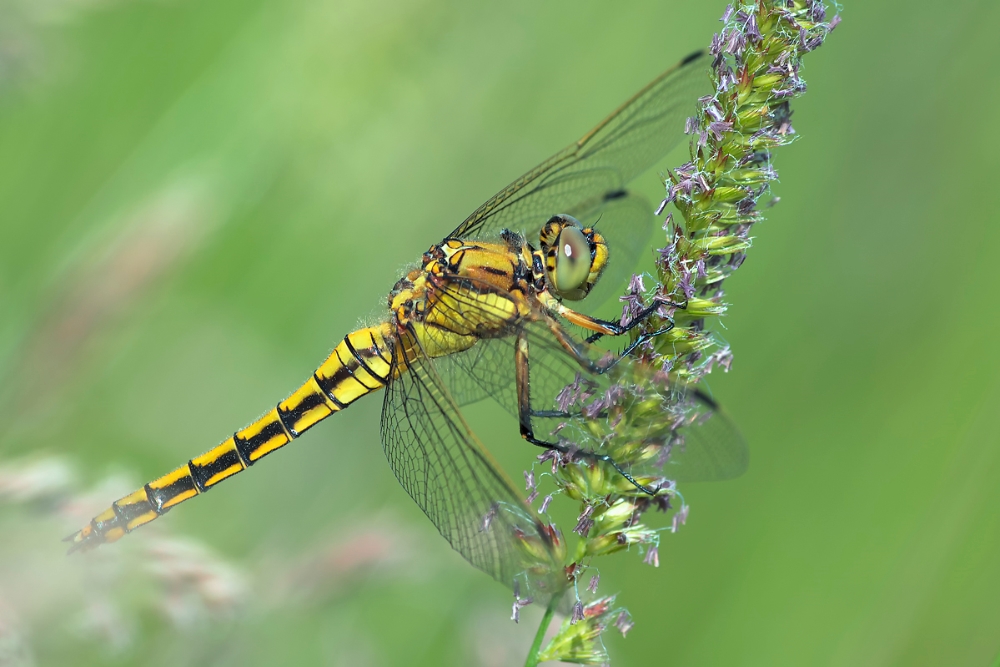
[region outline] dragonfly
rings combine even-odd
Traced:
[[[552,553],[556,538],[468,425],[461,408],[489,396],[517,417],[521,438],[546,449],[566,447],[545,437],[536,425],[542,420],[569,416],[550,409],[555,395],[576,377],[599,378],[638,346],[672,327],[672,322],[637,336],[634,331],[662,304],[655,303],[628,321],[601,319],[568,306],[566,302],[599,303],[618,290],[646,247],[655,215],[646,201],[624,187],[663,157],[683,138],[686,117],[709,86],[709,54],[693,53],[650,83],[583,137],[514,181],[478,208],[448,236],[424,253],[419,263],[398,280],[388,296],[383,321],[348,333],[307,381],[268,412],[209,451],[118,500],[68,539],[71,553],[115,541],[251,466],[369,394],[384,390],[380,433],[385,453],[396,478],[455,550],[473,565],[511,587],[525,577],[524,544]],[[739,475],[746,464],[745,443],[725,419],[719,419],[711,437],[690,441],[686,450],[708,463],[691,465],[689,477],[714,479]],[[626,336],[631,340],[619,355],[595,354],[599,338]],[[593,455],[632,480],[632,476],[615,461]],[[714,412],[716,405],[704,396],[702,402]],[[534,586],[555,585],[538,580]]]

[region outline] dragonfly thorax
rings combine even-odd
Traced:
[[[517,292],[524,294],[534,291],[531,249],[520,235],[504,232],[499,242],[481,241],[448,238],[430,248],[423,256],[421,266],[410,271],[396,283],[388,297],[388,306],[393,315],[396,326],[404,328],[414,322],[422,323],[429,317],[434,320],[435,306],[453,290],[494,291],[500,295]],[[501,310],[510,310],[513,317],[519,309],[512,300],[503,299],[507,304]],[[445,347],[459,347],[454,340]]]
[[[524,289],[524,283],[532,277],[531,265],[532,261],[531,250],[520,235],[504,232],[498,242],[456,239],[448,239],[430,249],[423,257],[422,273],[429,278],[447,279],[469,279],[475,284],[493,287],[505,292]]]

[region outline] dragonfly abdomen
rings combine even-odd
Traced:
[[[390,374],[392,351],[387,339],[390,330],[388,324],[360,329],[347,335],[308,381],[269,412],[216,447],[175,470],[116,501],[106,510],[94,518],[85,528],[68,538],[72,542],[71,551],[116,541],[132,530],[157,518],[179,503],[205,492],[223,480],[251,466],[268,454],[284,446],[325,418],[345,408],[361,397],[384,387]]]

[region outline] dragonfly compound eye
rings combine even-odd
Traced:
[[[552,277],[555,288],[563,297],[571,299],[581,299],[589,291],[589,287],[586,283],[591,271],[592,258],[591,245],[584,233],[577,226],[565,225],[560,233],[557,242],[556,268]]]

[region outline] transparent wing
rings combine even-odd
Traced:
[[[444,286],[439,302],[458,331],[474,330],[475,323],[482,323],[492,330],[506,331],[505,336],[480,340],[469,349],[434,361],[447,386],[455,388],[455,400],[462,406],[490,397],[516,418],[518,414],[514,359],[517,332],[527,338],[532,420],[536,436],[553,440],[563,436],[583,447],[587,421],[602,420],[608,423],[607,431],[647,448],[655,448],[658,454],[628,467],[634,474],[661,474],[677,482],[716,481],[738,477],[747,470],[749,459],[748,445],[732,421],[712,399],[698,389],[683,385],[650,385],[649,376],[651,369],[625,358],[612,373],[604,375],[588,372],[557,340],[545,322],[525,318],[509,321],[504,309],[492,307],[485,294],[502,299],[503,294],[466,281]],[[646,421],[633,422],[628,430],[619,427],[610,396],[616,396],[615,384],[631,387],[646,385],[649,393],[662,397],[665,409]],[[610,353],[593,346],[586,347],[590,359],[595,361]],[[621,442],[604,443],[610,448],[623,447]],[[572,400],[568,400],[567,388],[572,386]]]
[[[710,57],[703,51],[691,55],[656,79],[578,141],[550,158],[512,183],[486,202],[458,227],[450,236],[460,238],[484,238],[494,236],[504,229],[520,232],[533,240],[544,222],[552,215],[596,208],[606,198],[615,196],[630,181],[668,153],[682,138],[686,118],[694,112],[697,98],[711,91],[708,70]]]
[[[507,342],[500,339],[481,340],[470,349],[435,360],[435,366],[446,385],[450,388],[457,405],[462,406],[470,405],[491,397],[510,412],[516,406],[509,400],[514,398],[513,357],[513,348]],[[516,415],[516,410],[510,413]]]
[[[659,473],[676,482],[722,481],[738,477],[746,472],[749,462],[749,448],[741,433],[722,408],[699,391],[675,387],[670,393],[670,404],[677,407],[675,413],[664,413],[659,418],[667,424],[676,419],[676,412],[687,411],[684,425],[669,433],[669,438],[651,434],[648,439],[663,450],[663,456],[639,466],[628,468],[637,475]],[[612,383],[609,377],[587,373],[559,346],[552,341],[547,331],[537,323],[523,325],[529,330],[529,367],[533,423],[536,436],[555,441],[559,435],[574,441],[573,434],[588,420],[609,420],[608,413],[603,409],[585,413],[582,409],[570,410],[561,409],[559,397],[569,385],[576,385],[582,393],[581,404],[592,404],[607,395]],[[472,349],[437,361],[443,376],[457,379],[463,388],[458,401],[464,406],[490,397],[514,417],[518,415],[514,375],[514,339],[491,339],[481,341]],[[663,424],[650,424],[650,434],[663,430]],[[617,377],[629,374],[627,359]],[[514,433],[516,421],[510,427]]]
[[[460,405],[468,405],[490,397],[514,417],[518,415],[515,373],[515,336],[482,340],[469,350],[436,361],[436,365],[450,386],[461,387],[454,393]],[[542,323],[525,321],[518,324],[518,329],[524,332],[529,341],[529,370],[532,405],[537,411],[553,411],[555,398],[563,387],[575,380],[577,374],[582,372],[580,365],[554,340],[551,334]],[[604,352],[595,348],[595,352]]]
[[[444,336],[469,333],[476,337],[477,342],[468,349],[433,359],[435,366],[458,405],[469,405],[490,396],[512,414],[517,416],[515,346],[518,333],[527,336],[532,354],[529,358],[532,395],[554,397],[563,386],[573,380],[580,367],[578,362],[563,349],[542,321],[542,305],[531,301],[526,305],[517,297],[500,289],[467,278],[451,280],[435,288],[434,296],[429,301],[431,310],[425,315],[426,321],[435,322],[436,328],[425,334],[433,340],[435,330]],[[521,312],[526,306],[530,312],[526,315]],[[441,348],[448,344],[442,340]],[[595,353],[603,352],[595,347]]]
[[[554,536],[536,519],[510,480],[467,425],[430,359],[423,352],[415,336],[410,333],[401,336],[394,352],[394,379],[387,387],[382,416],[382,440],[390,466],[401,484],[431,520],[451,546],[473,565],[506,585],[526,590],[537,598],[553,592],[559,584],[560,563],[552,552]]]
[[[449,280],[436,284],[428,298],[420,338],[412,329],[400,336],[394,349],[393,376],[386,393],[382,424],[383,445],[396,477],[452,546],[475,566],[511,587],[517,585],[542,598],[563,584],[559,560],[555,555],[558,537],[539,522],[512,483],[462,418],[457,402],[472,402],[488,395],[516,415],[514,344],[517,333],[528,338],[532,407],[538,436],[565,426],[583,431],[589,419],[612,420],[609,409],[587,410],[588,401],[600,399],[621,378],[585,373],[576,359],[564,349],[544,322],[511,307],[517,296],[468,280]],[[726,462],[745,459],[745,444],[734,429],[721,429],[706,443],[712,450],[707,454],[698,451],[701,441],[694,436],[681,443],[667,424],[677,415],[663,414],[664,423],[640,422],[631,427],[645,447],[649,439],[667,433],[656,445],[670,455],[656,461],[659,468],[669,464],[681,471],[673,478],[727,478],[740,472]],[[562,395],[569,384],[586,385],[583,398],[570,408],[563,406]],[[467,351],[436,356],[453,345],[456,337],[471,337]],[[699,429],[712,422],[711,417],[695,426],[695,414],[684,428]],[[518,431],[511,421],[511,436]],[[590,346],[594,355],[604,352]],[[618,367],[629,370],[628,361]]]
[[[689,394],[698,414],[690,425],[680,428],[663,465],[665,477],[680,482],[721,481],[738,477],[745,473],[749,465],[749,449],[745,440],[735,425],[715,402],[699,391]]]

